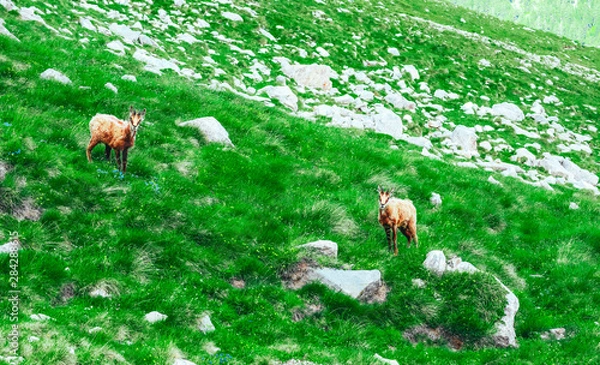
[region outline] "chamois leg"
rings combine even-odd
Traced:
[[[118,169],[121,170],[121,151],[117,149],[115,149],[115,153]]]
[[[397,226],[394,225],[393,227],[392,225],[393,239],[394,255],[396,256],[398,255],[397,240]]]
[[[94,138],[91,138],[91,139],[88,146],[86,150],[86,157],[87,155],[88,162],[92,162],[91,151],[100,141]]]
[[[407,228],[401,228],[401,232],[407,239],[407,248],[410,248],[410,246],[412,239],[413,238],[409,227],[405,227]]]
[[[128,150],[127,148],[123,150],[123,165],[122,172],[125,173],[126,171],[128,155]]]
[[[110,158],[111,148],[107,143],[105,146],[105,157],[107,161],[110,161]]]
[[[415,220],[411,220],[408,224],[407,231],[409,232],[407,232],[410,236],[409,243],[410,245],[410,240],[414,241],[415,245],[415,247],[418,247],[418,242],[417,231],[416,222]]]
[[[392,242],[391,231],[391,227],[387,225],[384,226],[384,227],[386,234],[386,238],[388,246],[388,251],[391,251],[392,249]]]

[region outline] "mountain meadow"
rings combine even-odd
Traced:
[[[0,364],[287,364],[600,364],[600,213],[598,175],[600,168],[600,49],[583,47],[571,40],[486,16],[437,0],[307,0],[303,1],[187,0],[0,0],[0,360]],[[378,187],[415,204],[418,240],[409,246],[398,231],[398,256],[389,251],[385,231],[378,221]],[[97,113],[124,120],[120,133],[131,133],[130,107],[143,118],[128,153],[126,171],[119,170],[114,150],[107,162],[102,142],[85,155],[91,139],[90,122]]]

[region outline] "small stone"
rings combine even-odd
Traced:
[[[417,279],[412,279],[412,285],[418,288],[424,288],[426,286],[426,282],[423,280],[419,278],[415,278]]]
[[[313,249],[321,253],[326,256],[336,258],[338,253],[338,246],[335,242],[327,240],[320,240],[301,245],[298,247],[309,249]]]
[[[570,202],[569,207],[569,209],[574,210],[575,210],[579,209],[579,205],[578,204],[574,202]]]
[[[123,80],[134,82],[137,82],[137,78],[133,75],[124,75],[120,78]]]
[[[152,311],[144,316],[144,318],[147,322],[152,323],[154,323],[166,320],[168,316],[156,311]]]
[[[52,319],[52,318],[44,314],[34,314],[30,316],[31,319],[35,321],[46,321]]]
[[[441,205],[442,203],[442,199],[440,195],[438,193],[432,192],[432,195],[430,199],[430,203],[435,206],[437,207]]]
[[[215,331],[215,328],[210,319],[209,315],[205,315],[200,318],[199,325],[199,330],[205,334],[209,332],[211,332]]]
[[[118,93],[118,89],[111,83],[109,82],[104,85],[105,87],[106,88],[112,91],[116,94]]]
[[[56,70],[50,68],[43,72],[40,76],[41,79],[55,81],[64,84],[72,84],[72,81],[66,76],[60,72]]]

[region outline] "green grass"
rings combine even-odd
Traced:
[[[25,248],[19,254],[21,353],[25,364],[166,364],[179,354],[196,363],[265,364],[272,360],[304,359],[319,363],[372,363],[374,353],[408,364],[553,363],[591,364],[598,361],[600,304],[598,264],[600,249],[597,225],[598,197],[563,186],[552,193],[501,177],[502,187],[486,183],[489,173],[422,158],[419,149],[403,143],[391,150],[392,138],[370,132],[329,128],[226,93],[218,93],[171,74],[162,77],[143,71],[137,62],[105,52],[102,35],[86,49],[35,24],[17,20],[16,14],[8,13],[7,26],[22,40],[21,44],[0,36],[0,160],[12,166],[0,188],[0,244],[8,240],[9,232],[17,232]],[[519,74],[509,89],[502,80],[512,61],[488,48],[445,33],[430,39],[409,31],[417,26],[409,20],[378,29],[375,12],[359,16],[328,10],[335,22],[314,24],[309,14],[316,6],[273,1],[263,18],[234,25],[213,23],[213,29],[234,38],[260,43],[252,27],[262,23],[275,36],[292,38],[302,30],[319,45],[337,42],[346,25],[364,33],[366,53],[383,54],[389,45],[380,41],[395,31],[406,35],[398,42],[408,45],[398,63],[411,63],[430,70],[423,76],[432,88],[466,87],[459,75],[466,75],[472,89],[486,88],[485,95],[516,101],[528,92],[537,75]],[[379,269],[390,291],[386,303],[365,305],[314,283],[294,292],[283,287],[282,275],[304,255],[295,246],[317,239],[331,239],[340,245],[339,257],[329,266],[353,265],[353,269]],[[85,160],[89,120],[97,111],[124,117],[131,104],[149,110],[130,155],[127,175],[118,174],[113,163],[104,162],[102,148],[93,150],[93,164]],[[419,248],[401,249],[398,258],[388,254],[384,231],[377,223],[376,186],[396,186],[399,196],[412,199],[419,213]],[[497,276],[516,293],[521,303],[515,323],[520,347],[512,350],[485,348],[478,343],[502,314],[503,303],[491,274]],[[456,26],[463,15],[500,39],[516,37],[504,23],[493,28],[490,21],[427,2],[399,2],[389,7]],[[403,330],[424,323],[442,326],[467,342],[464,349],[455,353],[445,346],[412,345],[402,337]],[[427,252],[436,248],[455,254],[486,272],[478,275],[431,276],[421,265]],[[559,75],[567,92],[559,96],[565,104],[577,106],[582,115],[574,116],[572,129],[598,116],[580,105],[596,103],[585,95],[597,95],[597,86],[548,69],[547,76]],[[235,149],[205,143],[197,130],[178,127],[175,123],[202,116],[215,116],[229,132]],[[29,198],[42,212],[40,221],[18,220],[11,214]],[[41,72],[57,65],[75,82],[68,86],[38,79]],[[354,55],[332,48],[329,63],[363,68]],[[538,334],[556,327],[566,327],[569,338],[559,342],[542,341]],[[196,327],[202,314],[209,313],[217,331],[203,335]],[[142,318],[153,309],[168,315],[167,321],[149,325]],[[481,70],[467,66],[484,57],[494,61],[498,68]],[[296,322],[293,314],[315,304],[323,309]],[[589,168],[598,166],[598,149],[578,162]],[[114,296],[109,299],[89,297],[91,289],[102,286]],[[139,76],[136,84],[120,80],[123,72],[114,63]],[[64,285],[74,285],[74,297],[62,303],[60,293]],[[432,192],[440,193],[445,201],[439,209],[428,203]],[[51,316],[52,321],[37,323],[28,317],[36,312]],[[4,299],[0,304],[3,323],[8,323],[9,305]],[[227,46],[214,45],[225,61],[232,55]],[[211,342],[222,350],[211,356],[202,348]],[[428,281],[424,290],[412,286],[414,277]],[[9,257],[0,256],[1,271],[8,273]],[[232,279],[245,280],[246,287],[238,290],[231,285]],[[105,82],[116,84],[118,95],[104,88]],[[567,208],[571,200],[581,205],[577,212]],[[538,50],[536,43],[523,42],[520,46]],[[1,292],[10,290],[8,281],[0,281]],[[152,11],[169,4],[155,0]],[[191,52],[195,57],[207,51],[200,47]],[[483,124],[467,116],[464,124]],[[426,118],[414,115],[420,128]],[[461,66],[449,61],[450,56],[461,60]],[[284,14],[300,14],[284,22]],[[29,335],[42,340],[29,343]],[[189,64],[203,63],[191,57]]]

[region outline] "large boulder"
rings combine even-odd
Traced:
[[[446,269],[446,258],[442,250],[435,250],[429,252],[426,257],[425,261],[423,263],[424,267],[435,274],[439,276],[443,275]]]
[[[374,129],[376,132],[386,134],[391,136],[396,139],[398,139],[402,136],[403,132],[403,123],[401,118],[396,114],[392,111],[382,106],[376,106],[376,114],[372,115],[372,119],[374,124]]]
[[[282,72],[288,77],[294,80],[300,86],[313,88],[315,89],[330,90],[332,86],[330,78],[335,76],[335,74],[331,67],[324,65],[313,64],[309,65],[291,65],[287,63],[282,63]]]
[[[470,158],[474,156],[479,156],[477,149],[477,135],[473,129],[462,125],[458,125],[454,130],[451,135],[450,139],[452,144],[457,148],[456,153],[465,157]]]
[[[267,86],[257,91],[257,94],[268,94],[269,98],[278,100],[281,104],[295,112],[298,110],[298,98],[289,87],[284,85],[285,86]]]
[[[230,147],[235,147],[229,137],[228,133],[218,120],[213,117],[203,117],[181,123],[178,125],[181,127],[193,127],[198,129],[209,143],[220,143]]]
[[[506,102],[501,103],[493,105],[492,108],[492,115],[496,116],[500,116],[510,121],[520,121],[524,120],[525,116],[523,112],[517,105]]]

